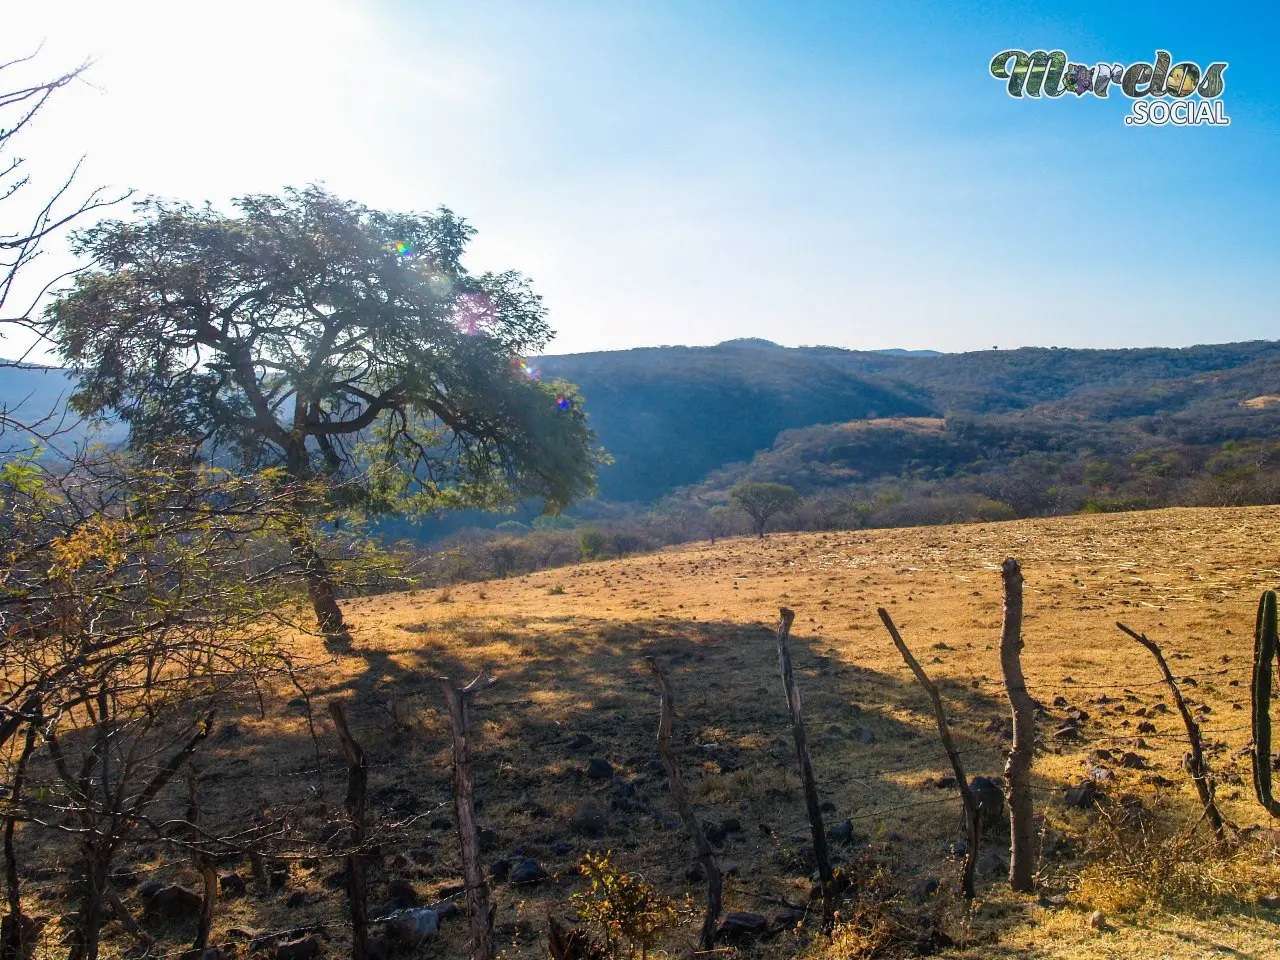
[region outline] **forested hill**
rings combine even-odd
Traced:
[[[540,361],[544,376],[563,378],[579,384],[601,442],[615,458],[615,465],[601,472],[601,494],[607,500],[651,501],[728,463],[748,461],[754,452],[771,447],[779,432],[797,427],[880,417],[1019,414],[1018,419],[1052,423],[1111,422],[1141,418],[1180,417],[1184,428],[1200,421],[1206,441],[1256,434],[1261,416],[1240,404],[1249,398],[1280,394],[1280,342],[1268,341],[1191,347],[1103,350],[1029,348],[956,354],[856,351],[827,347],[784,348],[765,341],[744,339],[709,347],[666,347],[546,357]]]
[[[693,483],[726,463],[749,459],[755,451],[770,446],[780,431],[807,425],[888,416],[915,416],[930,413],[932,405],[897,386],[872,382],[822,355],[780,348],[763,341],[736,341],[712,347],[664,347],[546,357],[540,361],[542,376],[566,379],[580,386],[597,435],[616,462],[600,474],[601,497],[612,500],[649,502],[679,486]]]

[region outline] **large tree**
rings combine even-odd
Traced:
[[[794,509],[799,504],[799,494],[792,486],[776,483],[743,481],[730,490],[730,501],[750,517],[759,537],[763,539],[769,520],[774,516]]]
[[[378,510],[492,507],[536,497],[553,513],[593,489],[597,454],[581,403],[569,385],[542,383],[521,359],[544,348],[552,335],[540,299],[517,272],[469,274],[461,259],[473,228],[446,208],[430,215],[380,212],[312,187],[236,200],[236,214],[151,200],[138,204],[135,219],[106,221],[77,235],[75,250],[95,263],[46,311],[49,333],[81,380],[73,402],[83,414],[112,413],[127,423],[135,447],[181,436],[201,442],[216,455],[233,455],[244,469],[278,468],[295,484],[324,484],[332,497]],[[329,569],[307,529],[300,527],[291,541],[325,632],[344,631]]]

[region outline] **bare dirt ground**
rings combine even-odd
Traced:
[[[203,766],[231,772],[210,786],[210,806],[271,809],[287,796],[321,819],[340,811],[343,774],[323,703],[342,697],[371,760],[371,805],[382,820],[404,822],[411,841],[388,851],[379,883],[402,876],[429,902],[461,882],[449,794],[449,738],[436,676],[465,680],[487,666],[502,681],[476,702],[476,779],[490,862],[532,857],[553,876],[536,886],[494,885],[501,948],[511,957],[545,956],[545,918],[582,886],[574,868],[586,848],[612,848],[618,862],[673,895],[703,897],[702,885],[684,879],[691,855],[656,763],[657,696],[641,657],[654,656],[667,667],[677,702],[676,744],[700,818],[724,832],[722,855],[737,868],[726,887],[726,909],[778,914],[784,902],[805,904],[811,882],[806,823],[777,665],[774,625],[782,604],[797,611],[792,646],[828,828],[848,819],[853,841],[832,846],[847,865],[868,849],[891,865],[905,886],[934,877],[942,886],[925,904],[943,914],[960,944],[942,952],[955,957],[1280,957],[1280,915],[1239,896],[1174,910],[1150,907],[1109,914],[1101,931],[1087,923],[1093,904],[1073,880],[1079,854],[1072,841],[1094,814],[1066,807],[1064,790],[1105,767],[1105,795],[1134,794],[1162,817],[1195,825],[1195,794],[1182,765],[1186,736],[1151,656],[1113,626],[1118,618],[1160,643],[1201,719],[1224,815],[1241,828],[1269,820],[1253,798],[1247,753],[1253,621],[1259,591],[1280,585],[1280,508],[1186,509],[959,526],[741,538],[480,584],[350,601],[355,648],[317,667],[309,682],[320,736],[314,744],[296,700],[286,721],[245,714],[232,736],[214,737]],[[1034,769],[1037,813],[1043,815],[1042,878],[1047,891],[1068,893],[1068,906],[1043,908],[1007,889],[1007,831],[993,836],[972,911],[953,902],[959,862],[946,848],[959,837],[959,798],[932,782],[949,773],[928,706],[875,615],[883,604],[942,691],[970,775],[1000,775],[1009,721],[1000,678],[1001,561],[1018,557],[1026,576],[1025,667],[1032,694],[1045,708]],[[224,902],[215,940],[235,925],[271,929],[316,922],[327,925],[335,955],[346,951],[341,889],[326,881],[334,861],[296,862],[288,889]],[[841,952],[788,931],[744,952],[766,956],[840,956]],[[424,956],[464,956],[465,921],[453,920],[417,952]],[[570,822],[584,798],[605,813],[603,834],[584,837]],[[1274,855],[1256,854],[1257,894],[1280,894]],[[1079,742],[1054,739],[1072,707],[1086,711]],[[674,954],[697,937],[691,921],[667,947]],[[319,794],[307,774],[319,764],[329,785]],[[1143,770],[1120,765],[1123,750],[1141,757]]]

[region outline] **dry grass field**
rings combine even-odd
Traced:
[[[1104,816],[1136,797],[1157,821],[1193,830],[1198,810],[1183,764],[1184,731],[1151,657],[1113,625],[1118,618],[1162,644],[1202,722],[1225,816],[1241,828],[1268,820],[1252,795],[1246,747],[1253,615],[1259,591],[1280,584],[1280,508],[1187,509],[948,527],[785,535],[688,545],[634,558],[548,571],[510,580],[350,601],[354,649],[330,658],[317,645],[310,686],[319,736],[314,744],[297,700],[281,718],[248,711],[211,740],[202,767],[225,772],[206,787],[215,810],[290,807],[318,822],[340,812],[344,776],[323,703],[341,697],[370,756],[372,811],[410,839],[388,850],[371,899],[377,905],[390,878],[408,879],[427,903],[461,882],[449,790],[449,736],[436,676],[465,679],[487,666],[501,681],[476,702],[476,778],[490,861],[532,856],[553,876],[531,887],[494,883],[501,948],[511,957],[545,956],[545,918],[582,886],[574,868],[586,848],[610,848],[618,862],[673,895],[703,896],[703,885],[684,880],[691,853],[654,760],[658,697],[641,658],[650,654],[667,666],[676,698],[678,751],[700,818],[726,830],[722,850],[737,872],[726,883],[726,909],[774,914],[808,900],[811,869],[803,805],[778,673],[774,627],[781,604],[797,611],[792,646],[828,828],[848,818],[854,840],[832,849],[851,868],[867,853],[890,866],[905,889],[932,876],[942,884],[918,909],[935,912],[957,943],[941,952],[953,957],[1280,957],[1280,914],[1257,905],[1258,896],[1280,894],[1273,835],[1266,832],[1233,861],[1168,864],[1169,890],[1111,882],[1090,851]],[[969,909],[953,894],[960,863],[946,849],[960,835],[956,792],[931,782],[950,772],[924,699],[875,615],[883,604],[942,691],[969,774],[999,776],[1009,723],[1000,680],[1001,560],[1019,558],[1026,578],[1025,668],[1033,695],[1045,707],[1034,768],[1044,890],[1067,895],[1067,905],[1043,906],[1006,888],[1007,829],[989,838],[977,902]],[[231,927],[266,929],[324,923],[336,956],[346,951],[341,889],[332,883],[333,859],[298,860],[287,888],[223,902],[214,939],[232,940]],[[857,952],[851,938],[814,942],[801,928],[744,949],[746,955],[841,957]],[[417,952],[422,956],[464,956],[466,923],[455,918]],[[1100,812],[1069,808],[1063,796],[1092,770],[1109,801]],[[605,813],[602,835],[585,837],[570,824],[584,797]],[[1054,738],[1072,708],[1086,711],[1079,742]],[[695,941],[692,920],[666,946],[673,955]],[[1144,770],[1120,765],[1124,750],[1142,757]],[[609,776],[588,776],[591,760],[608,761]],[[1172,879],[1187,869],[1201,873],[1188,889]],[[1087,922],[1094,908],[1108,915],[1101,930]],[[324,788],[314,786],[318,750]]]

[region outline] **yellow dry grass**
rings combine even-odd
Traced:
[[[460,881],[453,832],[430,820],[449,817],[449,737],[435,677],[467,678],[487,665],[502,681],[477,701],[475,757],[481,822],[499,834],[489,858],[508,857],[522,844],[559,879],[531,890],[496,886],[497,924],[508,956],[543,957],[545,914],[566,905],[576,883],[572,868],[588,844],[614,848],[616,860],[673,894],[682,894],[689,850],[653,760],[657,701],[641,656],[652,655],[667,666],[677,701],[677,741],[694,802],[705,821],[739,820],[724,849],[740,874],[727,882],[726,909],[777,913],[779,900],[803,902],[809,888],[804,814],[778,673],[773,627],[781,604],[796,610],[793,650],[828,825],[844,818],[908,881],[931,874],[953,884],[959,865],[943,851],[958,834],[958,800],[926,782],[948,772],[925,701],[875,616],[883,604],[942,691],[970,774],[999,775],[1007,720],[999,667],[1002,560],[1017,556],[1026,575],[1025,668],[1033,694],[1049,711],[1041,727],[1048,738],[1064,717],[1056,696],[1089,713],[1082,743],[1050,743],[1036,758],[1037,806],[1045,815],[1044,880],[1074,897],[1065,909],[1040,909],[1008,891],[1001,875],[981,876],[979,901],[970,912],[951,910],[952,933],[968,940],[943,955],[959,957],[1280,956],[1276,913],[1253,906],[1253,893],[1280,894],[1280,874],[1265,853],[1251,852],[1246,896],[1116,914],[1101,931],[1088,928],[1089,894],[1078,889],[1073,837],[1087,830],[1085,813],[1064,807],[1063,788],[1081,781],[1100,748],[1138,752],[1148,769],[1129,770],[1112,761],[1108,794],[1134,793],[1173,822],[1195,823],[1195,794],[1182,768],[1183,728],[1175,712],[1137,714],[1169,700],[1152,658],[1113,626],[1118,618],[1162,644],[1176,674],[1200,678],[1184,692],[1201,712],[1223,813],[1240,827],[1266,820],[1252,796],[1246,755],[1253,617],[1259,591],[1280,584],[1279,508],[1173,510],[929,528],[788,535],[685,545],[649,555],[452,588],[362,599],[347,603],[355,647],[315,669],[314,702],[342,697],[371,758],[374,807],[416,797],[429,814],[412,826],[416,883],[424,898]],[[269,806],[289,771],[315,765],[305,724],[295,709],[286,719],[243,717],[239,739],[214,743],[204,766],[236,763],[244,778],[220,785],[219,802]],[[234,901],[217,924],[269,927],[327,920],[336,951],[344,950],[340,892],[321,885],[332,861],[298,865],[292,886],[315,894],[311,902],[288,912],[276,902]],[[595,841],[575,836],[566,821],[583,796],[609,811],[610,833]],[[454,921],[422,955],[462,956],[465,924]],[[763,956],[793,956],[803,944],[786,934],[755,950]],[[616,771],[610,782],[584,776],[589,757],[608,759]],[[336,777],[315,812],[340,808],[341,778]],[[1144,720],[1157,726],[1137,748],[1131,742]],[[841,955],[838,946],[806,948],[806,956]],[[274,770],[278,778],[257,785],[253,770]],[[322,750],[337,752],[332,732],[322,729]],[[592,738],[589,749],[570,748],[575,733]]]

